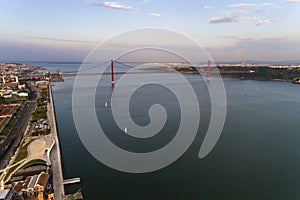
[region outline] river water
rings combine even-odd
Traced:
[[[53,89],[58,129],[61,144],[64,178],[79,177],[84,181],[80,184],[66,187],[68,192],[73,192],[82,187],[85,198],[90,200],[99,199],[220,199],[300,199],[300,86],[289,83],[270,81],[260,81],[242,80],[223,77],[227,98],[227,112],[225,124],[221,137],[211,153],[203,159],[198,159],[198,152],[207,129],[210,116],[210,103],[205,83],[196,75],[186,75],[196,92],[200,103],[201,117],[200,127],[197,136],[188,151],[179,159],[167,167],[154,172],[142,174],[133,174],[121,172],[110,168],[97,161],[86,149],[80,140],[75,127],[72,114],[72,92],[74,77],[67,77],[63,83],[54,83]],[[142,152],[160,148],[171,140],[180,120],[180,113],[176,99],[164,88],[154,85],[149,85],[141,90],[133,101],[132,115],[136,122],[142,125],[150,123],[145,106],[160,102],[168,112],[168,124],[158,136],[151,141],[141,143],[113,133],[109,138],[116,144],[127,150]],[[103,106],[112,91],[108,76],[103,78],[103,83],[96,93],[96,103],[95,107],[101,124],[110,133],[120,132],[114,123],[108,111]],[[61,71],[71,71],[80,65],[77,64],[59,64]],[[89,77],[83,87],[83,95],[89,91]],[[58,64],[43,64],[53,71]],[[83,101],[79,106],[84,108],[85,104]],[[181,85],[174,80],[173,84]]]

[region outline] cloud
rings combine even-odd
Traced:
[[[230,39],[235,41],[239,43],[249,42],[252,41],[256,40],[256,38],[250,37],[232,36],[234,35],[227,35],[223,36],[218,36],[218,38],[226,39]]]
[[[272,61],[276,60],[280,61],[281,60],[298,60],[299,56],[300,46],[300,42],[297,36],[292,38],[284,36],[280,37],[271,36],[261,37],[250,37],[228,36],[219,36],[222,37],[229,37],[233,38],[233,41],[229,41],[228,45],[225,45],[222,47],[216,45],[208,46],[207,49],[215,60],[239,60],[243,57],[248,60],[248,59],[253,60],[272,60]],[[292,45],[295,48],[291,48]]]
[[[241,17],[239,18],[239,22],[246,24],[253,23],[257,24],[255,25],[269,24],[274,22],[274,20],[268,19],[261,19],[257,17],[253,16],[244,16],[246,17]]]
[[[204,6],[204,9],[212,9],[214,7],[210,6],[206,6],[208,5]]]
[[[267,37],[256,37],[242,36],[226,35],[224,36],[218,36],[218,38],[226,39],[230,39],[234,41],[238,44],[244,44],[242,45],[249,44],[255,42],[264,42],[269,41],[269,42],[273,41],[277,41],[283,39],[280,37],[269,36]]]
[[[274,6],[274,4],[266,2],[264,3],[259,4],[262,6]]]
[[[271,23],[274,21],[272,20],[265,19],[263,20],[257,20],[255,21],[256,25],[267,24]]]
[[[142,3],[146,3],[150,2],[150,0],[142,0]]]
[[[224,16],[226,17],[221,17],[211,18],[209,19],[209,23],[214,24],[224,23],[228,23],[237,22],[239,19],[235,17],[229,16]]]
[[[132,7],[123,5],[117,2],[113,2],[108,1],[104,2],[101,4],[105,7],[116,9],[123,10],[128,10],[132,9]]]
[[[286,2],[291,3],[299,3],[300,1],[300,0],[286,0]]]
[[[95,44],[99,43],[99,41],[95,41],[81,40],[69,39],[57,38],[45,37],[41,37],[29,36],[25,38],[36,40],[52,41],[62,42],[66,42],[79,43],[88,43]]]
[[[268,24],[275,22],[273,21],[275,20],[267,19],[261,19],[257,17],[253,16],[242,16],[238,17],[226,16],[224,17],[220,17],[210,18],[209,21],[210,24],[214,24],[229,23],[233,23],[237,22],[245,24],[254,23],[257,25]]]
[[[121,3],[108,1],[102,2],[102,3],[95,0],[87,0],[84,2],[91,4],[95,6],[103,6],[109,8],[121,10],[131,10],[132,8],[132,7],[120,4]]]
[[[146,15],[154,17],[160,17],[162,15],[158,13],[150,13]]]
[[[274,20],[272,20],[273,15],[271,13],[275,12],[277,8],[277,5],[267,1],[259,3],[256,4],[254,3],[245,3],[229,4],[227,10],[224,10],[224,16],[228,16],[226,17],[220,18],[211,18],[209,19],[209,23],[224,23],[237,22],[245,24],[257,24],[255,25],[269,24],[274,22]],[[299,1],[300,3],[300,0],[286,0],[289,1]],[[233,17],[228,17],[229,16],[235,16]]]
[[[253,7],[257,7],[258,5],[257,4],[247,3],[242,3],[240,4],[233,4],[229,5],[229,7],[238,8],[242,8]]]

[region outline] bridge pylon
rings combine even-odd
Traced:
[[[210,80],[210,70],[211,64],[211,60],[208,60],[207,67],[207,75],[206,79],[209,80]]]
[[[114,78],[114,61],[115,60],[111,59],[111,83],[113,87],[115,83]]]

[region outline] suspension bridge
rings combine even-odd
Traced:
[[[111,76],[111,83],[113,87],[115,83],[115,75],[130,74],[153,74],[158,73],[156,74],[167,73],[175,73],[175,71],[173,70],[155,70],[133,71],[115,71],[115,64],[117,64],[120,66],[128,68],[133,68],[142,63],[128,63],[122,62],[115,60],[112,59],[111,61],[108,61],[100,63],[80,69],[76,71],[73,71],[65,72],[61,75],[65,77],[72,76],[84,76],[103,75],[107,75]],[[208,60],[207,65],[202,68],[206,70],[205,75],[206,73],[206,79],[210,81],[211,67],[211,62],[212,61]],[[104,73],[97,72],[97,68],[101,66],[106,66],[104,65],[109,66],[110,64],[110,71],[102,72]],[[170,66],[168,64],[160,63],[148,63],[144,62],[141,64],[150,64],[155,65],[153,64],[158,64],[166,66]],[[189,67],[191,67],[195,68],[198,66],[189,65]]]

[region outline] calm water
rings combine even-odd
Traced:
[[[92,200],[97,199],[212,199],[300,199],[300,87],[289,83],[253,81],[224,78],[224,82],[227,94],[228,108],[225,126],[219,141],[211,153],[205,159],[198,159],[198,154],[210,117],[210,107],[206,87],[199,77],[194,75],[188,75],[188,79],[196,90],[200,102],[201,116],[200,129],[194,142],[187,152],[178,160],[166,168],[155,172],[144,174],[132,174],[116,171],[100,163],[90,155],[80,141],[75,128],[72,115],[72,89],[74,77],[66,78],[65,83],[54,83],[53,89],[62,154],[65,178],[74,177],[80,177],[84,180],[80,185],[70,186],[66,189],[70,192],[82,188],[86,199]],[[178,127],[180,116],[176,99],[166,89],[153,85],[142,88],[133,101],[132,115],[135,121],[141,125],[149,123],[145,106],[160,103],[164,105],[169,115],[167,125],[159,135],[151,141],[139,142],[120,135],[120,130],[113,124],[109,111],[102,106],[112,92],[107,76],[103,81],[102,87],[98,89],[96,96],[96,107],[102,126],[110,133],[109,138],[123,148],[135,151],[145,151],[160,148],[173,138],[172,134]],[[78,65],[59,65],[62,71],[78,67]],[[83,94],[89,91],[89,79],[83,87]],[[48,64],[49,69],[55,69],[55,65]],[[83,101],[79,106],[85,106]],[[174,80],[174,84],[181,85]]]

